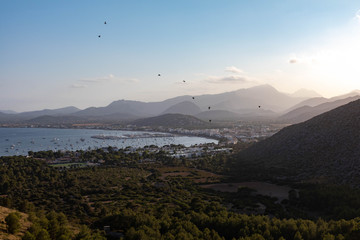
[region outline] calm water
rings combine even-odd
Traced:
[[[63,129],[41,128],[0,128],[0,156],[23,155],[27,155],[28,151],[35,151],[51,150],[55,151],[60,150],[84,150],[111,146],[120,148],[124,148],[128,146],[137,147],[143,147],[147,145],[152,145],[162,146],[170,144],[181,144],[188,146],[204,143],[217,143],[217,140],[203,138],[199,137],[179,136],[174,136],[170,137],[163,133],[155,133],[158,134],[164,134],[164,137],[149,137],[143,138],[142,135],[150,132],[132,131],[106,130],[74,129]],[[122,138],[120,139],[96,139],[90,137],[95,135],[108,136],[114,136]],[[130,135],[134,135],[136,137],[125,139],[125,138]]]

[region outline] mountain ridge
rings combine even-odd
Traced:
[[[144,102],[132,100],[120,100],[114,101],[106,106],[100,107],[91,107],[81,110],[74,107],[69,107],[57,109],[47,109],[36,111],[13,114],[0,114],[0,123],[23,123],[37,117],[49,115],[52,116],[61,116],[70,115],[76,117],[82,117],[86,119],[97,121],[123,121],[158,116],[169,111],[192,115],[200,114],[198,107],[202,112],[212,110],[226,111],[226,117],[232,115],[231,119],[237,120],[236,114],[239,114],[239,119],[248,121],[253,120],[258,121],[267,120],[275,120],[284,111],[307,101],[317,103],[322,101],[324,102],[329,101],[324,98],[311,99],[295,98],[280,92],[270,85],[259,85],[254,87],[239,89],[234,91],[215,94],[207,94],[195,96],[186,95],[170,98],[160,102]],[[192,102],[186,107],[183,105],[181,112],[176,105],[183,102]],[[357,94],[356,90],[347,95]]]
[[[327,102],[314,106],[307,106],[309,105],[302,106],[291,111],[281,116],[277,119],[277,121],[289,123],[297,123],[305,121],[311,118],[340,106],[344,105],[352,101],[356,100],[360,98],[360,94],[356,96],[350,97],[329,102]]]

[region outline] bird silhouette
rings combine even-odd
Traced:
[[[208,109],[210,110],[211,108],[209,105]]]
[[[184,83],[187,81],[183,80]]]
[[[98,35],[98,38],[102,37],[100,36],[102,35]]]
[[[195,99],[195,97],[192,97],[192,99]]]
[[[260,104],[258,107],[259,108],[261,108]]]
[[[210,124],[212,120],[210,118],[209,120]]]
[[[161,75],[162,74],[158,74],[159,78]]]
[[[105,24],[107,24],[106,20],[104,23]]]

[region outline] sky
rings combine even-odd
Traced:
[[[313,90],[325,97],[340,95],[360,88],[360,1],[340,0],[190,0],[173,1],[163,0],[150,1],[130,0],[65,0],[59,1],[37,0],[0,0],[0,110],[26,111],[74,106],[82,109],[92,106],[105,106],[116,100],[161,101],[175,96],[211,94],[231,91],[268,83],[281,92],[291,93],[303,88]]]

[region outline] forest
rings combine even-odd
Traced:
[[[223,183],[232,184],[239,177],[229,175],[229,154],[225,153],[188,159],[184,158],[177,159],[168,156],[163,152],[153,152],[147,151],[128,153],[124,149],[116,150],[110,148],[85,151],[70,152],[66,153],[79,163],[86,162],[103,163],[94,166],[73,165],[59,167],[53,164],[49,164],[49,160],[62,157],[65,153],[49,151],[43,152],[30,152],[28,157],[20,156],[0,157],[0,205],[28,214],[28,219],[32,224],[21,239],[180,239],[259,239],[275,240],[284,239],[360,239],[360,191],[347,186],[303,183],[293,184],[287,198],[281,201],[274,196],[262,195],[247,187],[239,187],[237,191],[229,192],[203,188],[203,184]]]

